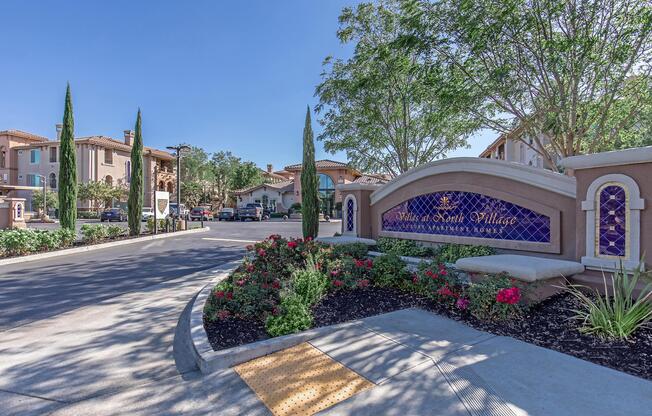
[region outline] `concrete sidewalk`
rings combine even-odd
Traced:
[[[375,387],[336,405],[319,414],[338,415],[445,415],[555,415],[592,416],[639,415],[648,414],[652,408],[652,382],[641,379],[562,354],[508,338],[480,332],[461,324],[418,309],[409,309],[362,320],[356,325],[310,341],[313,346],[375,383]],[[186,415],[270,415],[269,411],[233,370],[229,369],[202,377],[197,372],[130,389],[111,396],[94,398],[62,409],[56,414],[147,415],[181,414]]]

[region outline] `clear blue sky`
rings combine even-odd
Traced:
[[[0,26],[0,52],[4,62],[0,66],[0,130],[19,129],[53,138],[55,124],[61,122],[66,81],[71,83],[77,136],[100,135],[122,138],[123,130],[133,128],[137,107],[143,110],[143,133],[146,146],[161,147],[186,141],[210,151],[228,150],[263,167],[272,162],[276,169],[301,160],[301,139],[306,104],[315,105],[314,88],[319,83],[323,60],[326,56],[347,57],[352,47],[341,45],[336,37],[338,12],[345,6],[356,4],[358,0],[209,1],[48,1],[2,0],[0,10],[3,22]],[[455,155],[476,155],[494,138],[491,133],[472,140],[473,149],[456,151]],[[328,155],[317,142],[317,157],[345,160],[344,154]],[[319,127],[314,119],[314,129],[319,133]]]

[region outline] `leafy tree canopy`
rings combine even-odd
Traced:
[[[417,49],[400,42],[410,33],[409,28],[402,24],[403,15],[397,0],[386,0],[378,4],[364,3],[354,8],[345,8],[340,17],[340,27],[337,35],[342,43],[354,43],[355,49],[354,56],[347,60],[327,58],[324,63],[325,68],[321,82],[316,91],[320,101],[316,109],[321,116],[319,122],[324,128],[318,139],[323,140],[325,149],[332,152],[345,151],[351,163],[362,170],[397,175],[419,165],[445,156],[447,152],[467,145],[466,138],[478,126],[464,109],[471,103],[463,98],[458,84],[461,78],[458,69],[445,63],[435,54],[424,55]]]
[[[404,47],[421,49],[425,57],[443,58],[463,75],[465,94],[475,98],[476,105],[471,107],[473,115],[486,126],[529,144],[528,138],[534,138],[533,148],[554,166],[559,158],[586,152],[595,152],[616,141],[620,132],[636,126],[643,108],[642,101],[650,94],[637,92],[646,86],[651,71],[652,51],[652,4],[647,0],[446,0],[435,2],[423,0],[401,0],[403,15],[402,23],[413,30],[401,40]]]

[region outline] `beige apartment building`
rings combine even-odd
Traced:
[[[31,201],[32,191],[24,187],[42,187],[45,179],[48,189],[57,192],[59,185],[59,152],[61,125],[57,125],[57,139],[53,140],[23,132],[12,130],[0,132],[0,192],[7,194],[11,192],[12,196],[26,198],[26,209],[32,212]],[[104,136],[81,137],[75,139],[78,182],[83,183],[94,181],[103,181],[111,185],[129,187],[131,176],[131,164],[130,157],[134,134],[132,130],[125,130],[123,141]],[[155,190],[166,190],[174,195],[175,189],[174,156],[167,152],[144,146],[143,156],[144,168],[144,206],[152,207]],[[78,207],[84,211],[93,208],[90,201],[78,201]]]

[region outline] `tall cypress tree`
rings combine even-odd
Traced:
[[[311,125],[311,119],[310,108],[308,105],[303,134],[303,159],[301,175],[302,213],[302,225],[304,238],[309,237],[315,238],[318,234],[319,222],[319,205],[318,182],[315,161],[314,137]]]
[[[135,128],[135,135],[131,152],[131,178],[128,202],[128,222],[130,235],[135,236],[140,235],[142,213],[144,181],[143,174],[143,145],[141,125],[141,112],[139,108]]]
[[[74,122],[70,86],[68,83],[67,87],[63,120],[63,126],[60,139],[59,152],[59,191],[58,195],[59,201],[59,217],[61,227],[66,229],[75,230],[77,211],[77,186],[76,163],[74,136]]]

